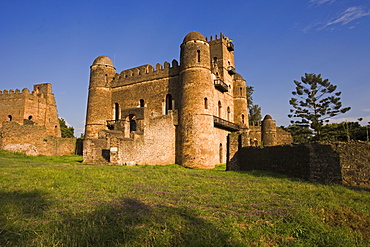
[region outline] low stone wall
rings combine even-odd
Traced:
[[[363,143],[338,143],[324,144],[312,143],[295,145],[267,147],[263,148],[253,147],[241,147],[230,159],[227,165],[227,170],[262,170],[275,172],[287,175],[287,176],[300,178],[314,182],[325,183],[341,183],[353,186],[366,186],[370,185],[370,145]]]
[[[49,156],[56,155],[70,155],[76,153],[76,138],[64,138],[48,136],[46,132],[46,128],[44,126],[26,125],[21,125],[15,122],[6,121],[2,123],[2,127],[0,129],[0,149],[9,151],[26,153],[28,155],[34,155],[32,156],[41,155]]]

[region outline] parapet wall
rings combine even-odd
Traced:
[[[164,65],[158,63],[155,68],[151,65],[145,65],[125,70],[123,70],[120,74],[116,74],[115,80],[112,81],[111,86],[113,87],[117,87],[125,85],[128,85],[145,81],[156,80],[167,77],[177,76],[179,73],[179,65],[177,60],[173,60],[171,65],[168,61],[164,62]]]
[[[309,181],[323,183],[339,183],[354,186],[370,186],[370,144],[362,143],[352,142],[354,143],[340,143],[322,144],[314,143],[286,146],[278,146],[261,148],[255,147],[241,147],[231,158],[227,165],[227,170],[239,170],[243,171],[252,170],[262,170],[275,172],[287,175],[287,176],[301,178]]]

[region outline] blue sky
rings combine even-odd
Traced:
[[[351,106],[352,110],[345,114],[338,116],[336,121],[346,120],[351,121],[361,117],[365,119],[363,125],[370,121],[370,100],[368,95],[370,91],[370,0],[277,0],[199,1],[195,0],[181,1],[172,0],[142,1],[107,0],[103,1],[78,1],[0,0],[0,90],[32,88],[34,84],[48,82],[52,83],[58,109],[59,115],[75,128],[76,137],[81,135],[84,127],[89,78],[89,67],[95,58],[103,54],[113,59],[117,72],[130,68],[146,64],[163,63],[174,59],[179,60],[179,47],[186,34],[192,31],[198,31],[208,37],[221,32],[234,41],[235,49],[236,70],[246,79],[248,85],[254,86],[254,103],[261,105],[263,115],[270,114],[277,121],[277,125],[288,125],[290,120],[287,116],[290,108],[289,102],[294,86],[293,80],[298,80],[306,73],[320,74],[338,86],[338,91],[342,91],[342,101],[344,106]]]

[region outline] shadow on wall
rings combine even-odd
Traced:
[[[83,212],[75,214],[65,215],[63,220],[48,223],[48,228],[43,232],[41,232],[43,240],[38,239],[37,242],[44,241],[46,246],[57,244],[61,246],[138,246],[144,243],[149,246],[230,246],[230,244],[236,246],[243,246],[240,242],[236,240],[231,241],[230,234],[221,231],[210,222],[202,218],[192,209],[184,207],[179,207],[163,205],[150,205],[133,198],[118,198],[112,201],[99,204],[92,210],[88,212]],[[32,242],[38,236],[35,234],[28,234],[19,227],[10,228],[4,232],[0,232],[1,239],[6,240],[6,243],[12,246],[22,246],[23,244]],[[25,205],[26,200],[39,203],[45,203],[43,196],[38,193],[28,195],[26,194],[13,196],[12,203]],[[43,211],[32,212],[32,206],[24,206],[24,211],[33,214],[41,214]],[[7,222],[1,221],[0,224],[9,226],[12,222]],[[1,194],[2,198],[7,194]]]

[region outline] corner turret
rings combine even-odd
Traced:
[[[94,61],[90,68],[90,79],[88,99],[88,103],[86,119],[85,138],[98,138],[98,131],[107,129],[107,125],[106,121],[112,118],[111,114],[112,110],[111,96],[110,85],[114,79],[116,72],[113,63],[109,57],[103,56],[98,56]]]
[[[213,119],[212,109],[214,109],[213,94],[214,88],[211,71],[210,60],[210,50],[209,45],[204,37],[201,33],[195,31],[187,34],[181,45],[180,62],[180,84],[182,89],[180,97],[178,139],[178,148],[177,163],[187,167],[209,168],[213,168],[216,163],[218,163],[217,156],[219,147],[213,141],[214,136]]]

